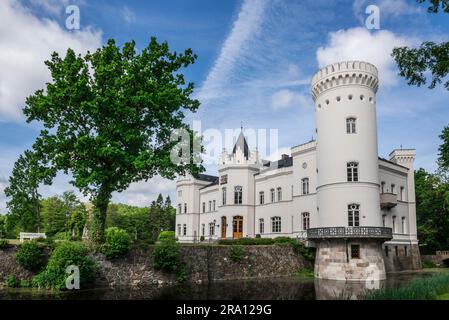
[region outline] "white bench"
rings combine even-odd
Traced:
[[[30,240],[44,238],[42,239],[46,239],[47,238],[45,233],[28,233],[20,232],[20,242],[23,243],[26,239]]]

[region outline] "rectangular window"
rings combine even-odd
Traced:
[[[226,175],[224,175],[220,177],[220,183],[221,185],[226,184],[227,184],[228,178],[228,176]]]
[[[216,200],[213,200],[213,211],[217,210],[216,209]]]
[[[383,215],[382,217],[382,221],[383,227],[386,227],[386,215]]]
[[[187,203],[184,203],[184,213],[187,213]]]
[[[214,223],[210,223],[209,226],[209,235],[212,236],[215,234],[215,225]]]
[[[351,245],[351,258],[354,259],[360,259],[360,245],[356,244],[352,244],[354,245]]]
[[[303,178],[302,181],[302,194],[305,195],[309,194],[309,178]]]
[[[222,204],[225,205],[226,205],[227,199],[227,191],[225,187],[223,188],[222,189]]]
[[[205,224],[202,224],[202,236],[205,236]]]
[[[176,225],[178,226],[178,234],[180,237],[181,233],[181,224]]]
[[[274,203],[275,201],[275,190],[273,189],[270,190],[271,196],[271,202]]]
[[[280,233],[281,231],[281,217],[273,217],[272,219],[271,217],[272,227],[272,232],[275,233]]]
[[[392,232],[395,233],[396,233],[396,216],[393,216],[392,219]]]
[[[395,252],[396,256],[399,256],[398,246],[395,246]]]
[[[264,203],[264,192],[260,192],[259,194],[260,204],[263,205]]]
[[[347,134],[355,134],[356,132],[356,119],[354,118],[347,118],[346,120],[346,124]]]
[[[206,211],[206,204],[204,201],[202,204],[202,212],[205,213]]]
[[[406,223],[405,217],[402,217],[401,220],[401,224],[402,234],[405,234],[406,232],[406,225],[405,221]]]
[[[213,211],[212,210],[212,201],[210,201],[208,202],[209,208],[209,212]]]
[[[385,182],[381,182],[381,193],[384,193],[385,187]]]
[[[183,226],[183,236],[186,236],[187,234],[187,227],[185,223]]]
[[[178,214],[181,214],[182,212],[182,205],[180,204],[178,204]]]
[[[358,180],[358,163],[354,162],[351,162],[347,163],[347,181],[350,182],[357,182]]]
[[[278,200],[278,201],[282,201],[282,188],[277,188]]]
[[[264,219],[259,219],[259,233],[262,234],[264,233]]]
[[[404,201],[405,197],[404,199],[404,192],[405,188],[403,187],[401,187],[400,190],[400,201]]]
[[[388,257],[389,255],[389,247],[387,246],[385,246],[385,256]]]
[[[240,186],[236,186],[234,192],[234,204],[242,204],[242,187]]]

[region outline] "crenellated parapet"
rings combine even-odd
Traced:
[[[312,93],[314,101],[324,92],[331,89],[342,86],[362,86],[370,88],[376,93],[379,85],[378,74],[377,68],[371,63],[360,61],[346,61],[329,65],[319,70],[314,76],[311,83]]]

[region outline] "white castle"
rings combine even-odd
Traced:
[[[391,151],[388,160],[378,157],[376,114],[376,93],[378,89],[378,72],[374,64],[358,61],[347,61],[323,67],[313,78],[311,86],[316,118],[316,139],[291,148],[291,156],[283,155],[281,160],[273,162],[260,160],[257,150],[251,152],[242,131],[239,136],[231,154],[224,151],[219,160],[219,177],[206,175],[182,177],[177,182],[177,195],[176,236],[180,242],[214,241],[220,239],[236,239],[244,237],[273,237],[285,236],[304,240],[309,245],[317,248],[315,274],[316,278],[343,280],[384,280],[388,269],[419,268],[419,254],[417,236],[414,173],[413,165],[416,153],[414,149],[400,149]]]

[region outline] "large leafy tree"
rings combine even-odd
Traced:
[[[9,210],[7,224],[9,230],[13,228],[17,231],[40,232],[40,195],[38,192],[38,188],[41,182],[50,183],[49,179],[44,177],[49,175],[45,168],[40,165],[38,157],[34,152],[27,150],[18,159],[15,163],[13,169],[12,174],[9,179],[9,185],[4,191],[5,195],[10,198],[7,204]]]
[[[196,156],[193,151],[187,161],[177,163],[171,162],[170,153],[176,143],[171,141],[170,136],[174,130],[183,129],[193,136],[192,132],[183,121],[185,111],[195,112],[201,103],[191,97],[195,85],[186,82],[180,70],[195,62],[196,57],[189,48],[180,54],[170,51],[167,42],[160,43],[153,37],[147,47],[137,54],[134,42],[125,43],[120,49],[112,39],[95,52],[83,56],[77,55],[70,48],[62,59],[56,52],[46,64],[51,72],[52,81],[46,85],[46,90],[39,90],[27,98],[24,110],[28,122],[39,121],[44,127],[33,146],[34,150],[54,173],[59,170],[73,175],[73,184],[90,197],[95,208],[89,230],[91,240],[97,244],[103,242],[105,221],[109,201],[113,192],[126,190],[130,183],[148,179],[157,174],[167,178],[174,178],[176,174],[191,173],[195,175],[203,168],[195,162]]]
[[[449,42],[435,43],[430,41],[422,42],[420,47],[416,48],[402,47],[395,48],[392,54],[398,66],[400,75],[408,80],[408,84],[419,86],[424,85],[430,81],[429,88],[433,89],[439,84],[443,82],[446,89],[449,90],[449,80],[445,80],[449,73]],[[449,0],[417,0],[418,3],[429,2],[428,13],[438,13],[440,9],[445,13],[449,13]],[[431,72],[432,80],[427,79],[426,75],[427,72]]]

